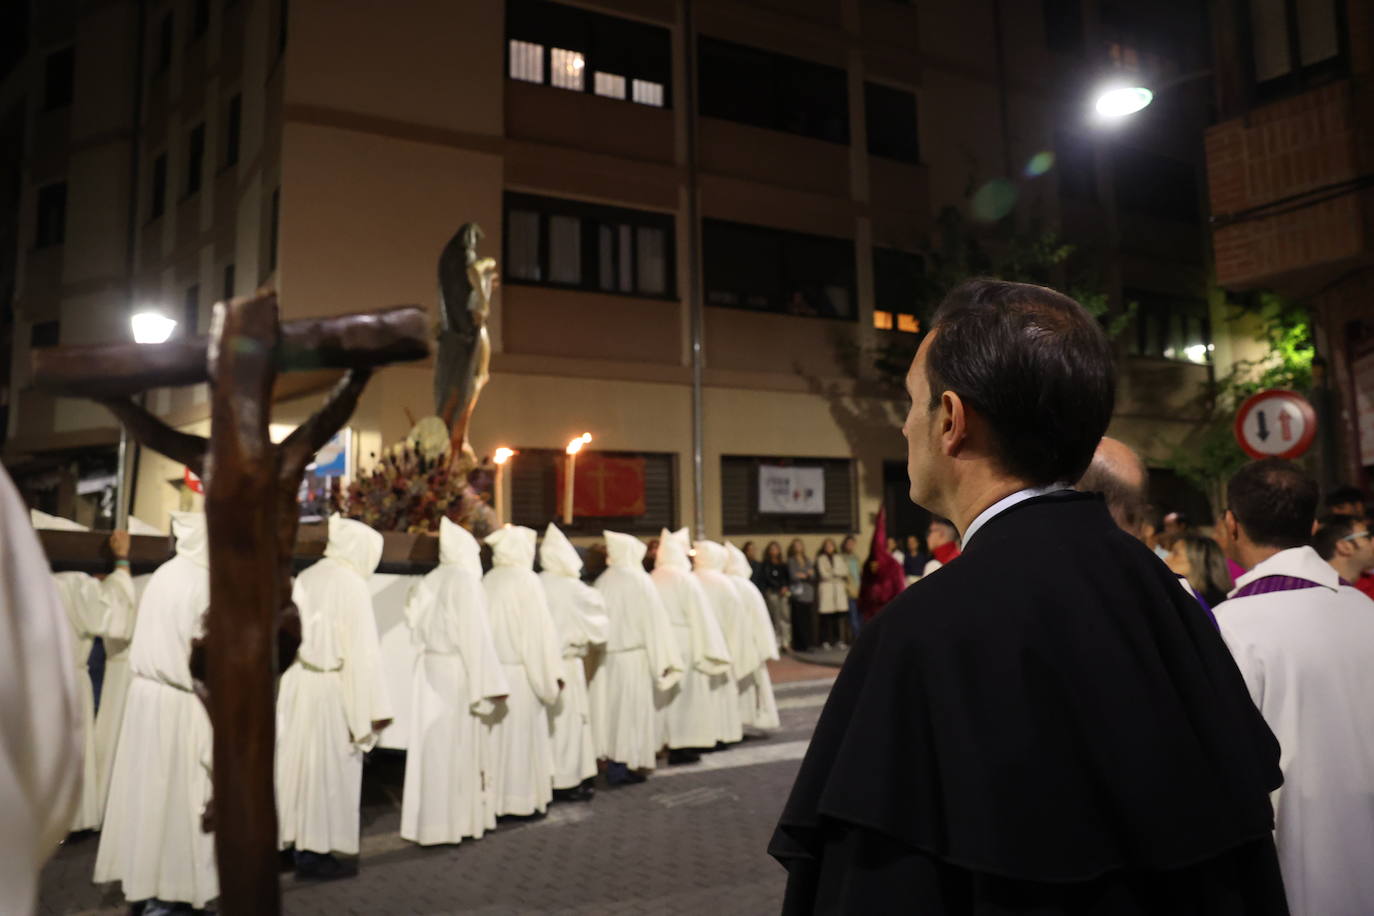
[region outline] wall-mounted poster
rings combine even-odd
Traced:
[[[765,465],[759,466],[759,513],[764,514],[825,514],[825,483],[824,468],[815,466]]]
[[[302,481],[299,498],[301,521],[306,522],[318,521],[327,517],[331,510],[331,490],[337,480],[340,486],[346,486],[355,474],[352,429],[345,427],[335,434],[316,454],[314,462],[307,466]]]

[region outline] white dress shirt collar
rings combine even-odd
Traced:
[[[961,549],[966,550],[971,539],[986,523],[999,514],[1024,501],[1051,493],[1071,488],[1066,484],[1057,483],[1042,487],[1033,487],[1022,489],[999,500],[980,513],[969,525],[962,538]]]

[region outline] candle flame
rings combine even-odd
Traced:
[[[576,455],[581,451],[584,445],[591,442],[593,438],[590,433],[584,433],[580,436],[575,438],[569,442],[566,448],[567,455]]]
[[[497,465],[504,465],[512,457],[519,452],[504,446],[496,449],[493,456],[493,462]]]

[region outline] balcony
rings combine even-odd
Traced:
[[[1369,246],[1365,226],[1371,219],[1371,190],[1358,190],[1368,170],[1361,167],[1359,149],[1371,127],[1358,120],[1357,91],[1350,81],[1342,81],[1258,108],[1246,115],[1217,125],[1207,130],[1206,153],[1218,284],[1235,290],[1265,286],[1288,290],[1327,281],[1363,255]]]

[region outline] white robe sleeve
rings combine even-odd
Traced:
[[[726,582],[729,587],[721,589],[721,597],[729,607],[727,617],[730,622],[730,632],[727,636],[732,656],[732,675],[737,680],[742,680],[751,676],[762,663],[755,636],[751,612],[746,609],[733,585]]]
[[[649,658],[656,685],[660,691],[669,690],[681,680],[685,667],[666,608],[663,604],[656,587],[646,580],[644,592],[643,636],[645,649]]]
[[[0,898],[15,912],[32,912],[39,870],[69,830],[77,800],[83,760],[80,710],[69,625],[41,547],[30,525],[28,514],[7,476],[0,469],[0,755],[7,761],[0,771]]]
[[[347,594],[346,615],[340,623],[340,646],[343,663],[340,674],[343,682],[345,712],[354,742],[365,750],[370,750],[380,737],[373,727],[373,723],[392,719],[394,715],[382,668],[380,644],[369,591],[364,587],[360,592]]]
[[[578,640],[581,650],[578,654],[585,655],[587,651],[594,647],[602,646],[607,642],[609,630],[609,620],[604,596],[596,589],[579,582],[576,589],[575,620],[579,633]]]
[[[457,622],[455,641],[467,670],[469,694],[467,700],[469,711],[476,715],[487,715],[494,711],[497,699],[508,696],[510,691],[503,667],[497,653],[487,608],[487,597],[480,580],[474,577],[465,581],[466,587],[457,586],[446,590],[444,600],[457,605],[449,609],[451,618]]]
[[[105,618],[99,634],[106,637],[127,641],[131,639],[136,618],[136,599],[133,579],[126,568],[120,567],[106,577],[100,584],[100,588],[106,608]]]
[[[685,591],[685,615],[688,623],[692,657],[687,661],[697,670],[709,676],[723,674],[731,670],[732,658],[725,635],[700,586],[689,574],[679,586]]]
[[[543,588],[536,582],[535,587],[529,590],[521,621],[521,658],[532,690],[537,698],[547,707],[556,703],[560,692],[559,677],[561,669],[561,655],[556,626],[549,611]]]

